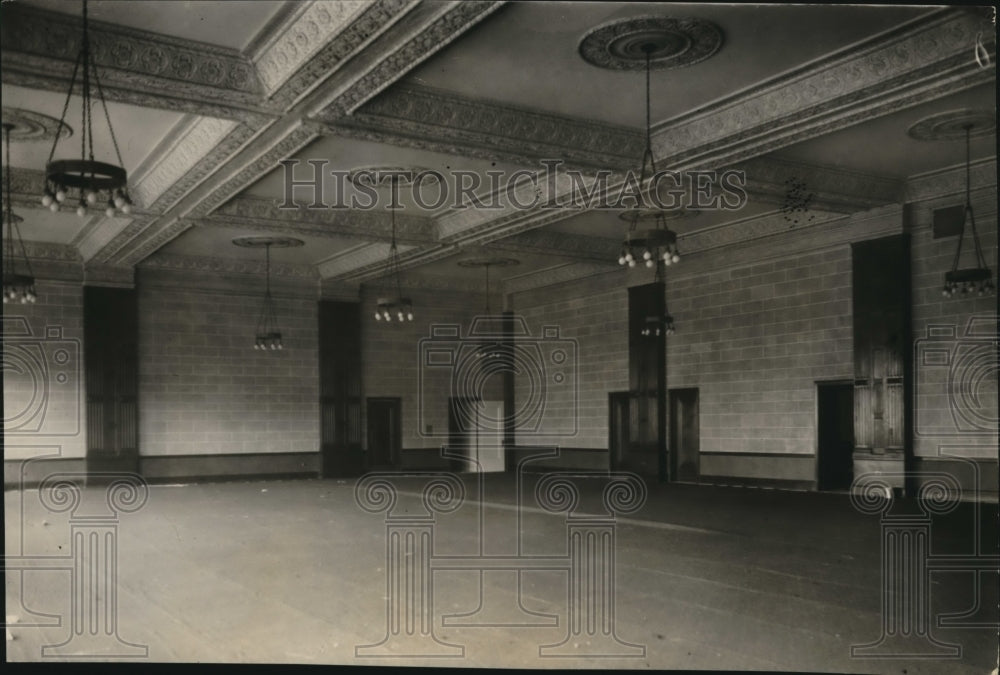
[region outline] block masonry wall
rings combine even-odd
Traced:
[[[3,373],[4,433],[4,460],[16,460],[40,457],[81,458],[86,456],[86,434],[83,355],[83,287],[79,282],[39,280],[36,284],[37,301],[33,304],[3,304],[4,368]]]
[[[541,369],[536,378],[521,376],[515,378],[515,408],[538,413],[517,419],[516,444],[523,446],[535,445],[608,450],[608,392],[628,390],[628,296],[623,277],[616,271],[574,283],[513,294],[511,302],[515,315],[523,317],[531,334],[519,348],[526,352],[537,353]]]
[[[454,395],[473,393],[480,395],[485,399],[502,400],[502,379],[496,376],[488,378],[477,392],[469,392],[455,382],[454,377],[461,361],[457,357],[451,366],[440,360],[428,360],[428,350],[450,351],[457,356],[470,344],[468,337],[472,321],[485,313],[485,299],[482,292],[469,292],[417,289],[403,289],[414,305],[414,322],[375,321],[373,315],[377,290],[362,289],[361,331],[364,397],[397,397],[401,399],[402,450],[439,449],[448,442],[448,398]],[[498,293],[491,301],[492,312],[501,306],[501,297]],[[453,326],[455,338],[444,334],[434,338],[434,331],[448,333]]]
[[[286,349],[261,353],[252,348],[261,302],[259,284],[245,283],[245,289],[205,290],[145,283],[138,285],[139,320],[139,349],[140,451],[143,456],[319,452],[318,359],[317,297],[289,296],[275,290],[275,309]]]
[[[995,467],[998,446],[997,413],[998,370],[996,345],[997,329],[997,296],[961,296],[946,298],[941,295],[945,272],[951,269],[958,238],[954,236],[933,239],[933,213],[935,209],[962,204],[964,195],[953,194],[915,201],[908,205],[912,243],[914,367],[915,404],[914,427],[914,454],[920,458],[967,457],[988,460]],[[973,207],[983,253],[995,276],[997,271],[997,194],[995,167],[990,187],[973,192]],[[960,268],[975,266],[971,233],[967,231]]]

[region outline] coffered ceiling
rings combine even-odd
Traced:
[[[385,186],[377,188],[377,208],[331,208],[341,183],[329,174],[373,167],[427,170],[450,180],[450,199],[422,208],[404,188],[395,222],[407,282],[431,287],[470,288],[481,272],[456,265],[469,256],[513,257],[521,264],[495,269],[496,279],[516,278],[522,287],[556,269],[560,278],[613,266],[626,225],[615,210],[554,208],[543,199],[519,208],[536,196],[565,198],[572,182],[546,182],[543,160],[582,172],[582,181],[607,170],[609,191],[640,163],[644,142],[643,62],[622,69],[594,66],[608,54],[582,56],[601,35],[617,35],[610,52],[634,38],[618,23],[629,19],[639,41],[650,26],[670,34],[650,76],[653,151],[660,169],[746,171],[747,203],[737,210],[700,210],[669,222],[685,247],[734,246],[781,229],[814,227],[829,219],[903,200],[911,177],[960,164],[965,158],[962,140],[918,140],[909,131],[919,123],[971,114],[992,132],[975,137],[971,154],[995,184],[995,30],[985,12],[973,8],[872,5],[744,5],[651,3],[358,0],[290,2],[92,0],[89,4],[94,52],[136,208],[130,217],[50,212],[40,206],[43,173],[79,46],[80,3],[61,0],[15,0],[0,7],[4,121],[16,123],[12,151],[13,200],[33,256],[78,259],[93,279],[129,279],[138,266],[244,271],[256,252],[231,245],[235,237],[266,234],[298,237],[306,246],[282,251],[282,272],[352,288],[384,274],[392,228]],[[300,208],[286,208],[284,160],[299,160],[293,178],[305,181],[321,161],[325,208],[309,208],[311,188],[295,189]],[[810,192],[810,218],[795,223],[782,211],[796,182]],[[73,133],[59,142],[60,155],[79,156],[79,102],[73,96],[67,121]],[[470,208],[470,195],[454,199],[456,174],[483,183],[474,193],[496,208]],[[111,150],[101,112],[95,114],[95,147]],[[432,183],[422,184],[425,205],[439,194]],[[977,34],[989,59],[975,59]]]

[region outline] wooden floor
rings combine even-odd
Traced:
[[[855,512],[847,496],[689,485],[652,485],[644,508],[617,520],[614,632],[621,642],[639,646],[639,657],[540,657],[539,646],[561,643],[569,635],[566,570],[522,570],[519,607],[516,571],[437,570],[433,575],[433,631],[438,643],[461,647],[461,656],[416,658],[398,650],[382,657],[358,657],[356,647],[380,642],[387,634],[387,531],[383,513],[367,513],[356,504],[354,481],[291,480],[149,487],[148,503],[118,521],[117,618],[119,639],[101,642],[86,655],[108,660],[141,644],[148,648],[148,656],[125,656],[127,661],[401,665],[446,667],[707,669],[887,673],[989,673],[996,665],[996,629],[930,626],[938,641],[961,646],[959,659],[852,659],[851,646],[877,641],[881,634],[881,531],[878,517]],[[435,558],[517,556],[559,557],[567,555],[567,518],[538,509],[530,476],[518,501],[512,476],[492,475],[480,487],[475,476],[465,475],[466,502],[454,512],[438,516],[432,529]],[[42,647],[65,642],[71,631],[71,572],[63,568],[6,574],[9,661],[42,661]],[[71,515],[43,508],[35,490],[5,492],[6,555],[69,560]],[[996,504],[965,505],[933,522],[932,554],[967,554],[974,547],[974,508],[985,518],[986,551],[996,554]],[[933,574],[929,613],[961,612],[976,601],[970,572]],[[419,479],[400,479],[396,515],[419,515]],[[987,574],[978,592],[986,609],[976,619],[996,623],[997,576]],[[581,480],[583,498],[577,514],[600,511],[600,480]],[[473,612],[482,595],[484,625],[443,625],[444,616]],[[583,637],[564,644],[568,653],[596,651]],[[90,487],[83,496],[101,501],[104,488]]]

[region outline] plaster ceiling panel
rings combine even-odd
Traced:
[[[123,2],[119,0],[91,0],[88,4],[89,19],[163,34],[179,38],[203,42],[239,50],[244,49],[258,33],[287,3],[283,1],[259,0],[228,0],[221,2],[214,0],[144,0],[140,2]],[[18,0],[33,7],[82,17],[81,3],[64,0]]]
[[[186,116],[182,113],[156,109],[144,108],[108,101],[107,109],[124,164],[124,168],[131,173],[140,165],[163,138]],[[17,108],[45,115],[59,120],[66,100],[66,92],[33,90],[5,84],[1,87],[4,108]],[[18,142],[12,138],[11,149],[11,162],[14,167],[43,171],[53,144],[51,140]],[[73,129],[73,135],[59,140],[54,159],[79,159],[81,150],[81,99],[74,95],[70,100],[65,122]],[[92,126],[94,137],[95,160],[118,164],[107,123],[100,105],[96,102]]]
[[[913,139],[907,133],[911,126],[928,117],[949,111],[970,110],[995,112],[996,86],[992,83],[909,108],[900,112],[865,122],[837,132],[784,148],[776,154],[786,158],[835,166],[857,171],[900,177],[905,177],[945,167],[965,163],[965,139],[925,141]],[[973,161],[996,156],[996,134],[971,138],[971,156]]]
[[[160,249],[164,253],[170,254],[248,260],[264,260],[264,253],[262,249],[236,246],[231,242],[234,238],[246,236],[266,236],[266,234],[255,230],[210,226],[196,226],[189,229]],[[332,237],[310,237],[296,234],[292,237],[303,240],[304,246],[272,250],[272,261],[293,264],[311,265],[358,244],[357,240]]]
[[[637,16],[696,17],[716,23],[725,35],[719,51],[705,60],[687,67],[653,71],[651,85],[652,120],[661,121],[694,109],[884,31],[932,10],[925,7],[818,5],[801,6],[540,1],[511,3],[414,71],[403,82],[443,89],[465,96],[482,98],[562,114],[641,128],[645,122],[642,95],[644,77],[641,71],[623,72],[596,67],[584,61],[578,53],[578,43],[590,30],[602,24]]]
[[[94,220],[104,216],[96,216],[81,218],[71,209],[65,209],[56,213],[40,207],[36,209],[19,208],[15,206],[13,210],[15,214],[22,217],[24,221],[17,224],[23,240],[49,243],[70,244],[81,230],[91,224]]]
[[[482,179],[482,187],[476,194],[487,194],[490,183],[485,171],[503,171],[499,184],[504,185],[507,177],[524,168],[508,164],[402,147],[381,143],[335,136],[324,136],[294,155],[301,163],[295,168],[294,180],[306,180],[312,175],[312,167],[305,162],[312,160],[326,160],[323,202],[330,206],[336,203],[338,191],[337,181],[329,175],[330,171],[349,171],[365,167],[398,167],[428,169],[439,173],[445,177],[446,186],[444,196],[448,196],[440,208],[432,210],[424,209],[413,200],[411,187],[400,187],[400,204],[411,216],[430,216],[450,209],[455,203],[459,178],[452,172],[459,171],[476,172]],[[246,195],[283,201],[285,170],[279,166],[245,191]],[[431,182],[422,185],[421,198],[425,204],[431,205],[440,200],[438,187]],[[298,188],[295,199],[305,206],[312,197],[312,188]],[[386,187],[379,190],[379,204],[388,203],[390,189]],[[541,170],[543,166],[534,166],[530,170]]]

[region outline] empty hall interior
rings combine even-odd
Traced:
[[[7,663],[214,664],[964,674],[996,672],[998,620],[998,419],[996,26],[994,6],[916,4],[758,4],[480,0],[13,0],[0,6],[3,145],[3,395],[5,650]]]

